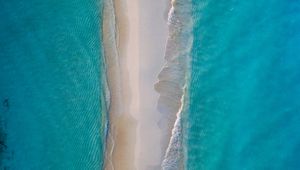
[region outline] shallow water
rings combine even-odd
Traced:
[[[300,145],[300,106],[299,102],[300,94],[300,73],[299,69],[300,59],[300,51],[299,47],[300,41],[300,5],[299,1],[285,1],[273,0],[261,1],[257,0],[253,1],[193,0],[193,12],[194,26],[193,31],[194,41],[191,56],[191,73],[189,85],[189,94],[184,124],[185,161],[186,169],[191,170],[212,169],[256,169],[299,169]]]
[[[0,2],[1,9],[0,14],[1,18],[0,31],[0,85],[1,143],[1,169],[22,169],[26,170],[55,169],[101,169],[102,165],[103,145],[103,120],[105,108],[103,97],[102,77],[101,42],[101,1],[95,0],[84,1],[80,0],[71,1],[65,0],[56,1],[50,0],[43,1],[33,0],[11,0]]]

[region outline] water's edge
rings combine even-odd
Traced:
[[[165,153],[161,167],[164,170],[177,170],[183,169],[182,137],[181,114],[185,106],[184,102],[187,94],[185,94],[189,69],[189,56],[193,40],[192,33],[192,27],[193,23],[190,12],[191,6],[191,1],[184,2],[180,0],[173,0],[171,8],[168,15],[168,20],[169,34],[166,47],[165,57],[166,63],[158,76],[159,82],[155,84],[155,89],[160,95],[158,103],[158,108],[162,115],[162,117],[158,125],[161,128],[163,135],[170,137],[161,141],[162,149]]]

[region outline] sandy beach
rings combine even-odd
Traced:
[[[161,161],[165,151],[161,151],[161,132],[157,125],[160,118],[160,114],[157,110],[157,103],[159,95],[154,89],[154,85],[157,81],[157,77],[164,63],[164,58],[165,46],[167,38],[167,22],[168,0],[106,0],[104,6],[103,36],[104,46],[104,52],[107,68],[107,78],[110,94],[109,122],[110,126],[106,150],[105,170],[137,170],[159,169]]]

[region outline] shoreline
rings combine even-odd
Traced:
[[[168,18],[168,23],[169,35],[167,43],[165,57],[166,63],[163,68],[158,77],[159,81],[156,83],[155,88],[160,94],[158,105],[160,112],[165,115],[165,122],[160,125],[166,136],[170,139],[161,145],[166,152],[161,166],[163,170],[180,170],[184,168],[183,156],[184,157],[182,142],[182,131],[181,118],[185,108],[188,99],[186,90],[189,77],[190,76],[188,71],[190,58],[190,52],[193,40],[192,33],[192,29],[193,22],[190,16],[191,2],[190,0],[184,2],[172,0],[172,3]]]
[[[135,155],[132,151],[135,149],[136,133],[136,121],[132,116],[132,105],[135,103],[133,98],[135,93],[127,82],[129,82],[130,76],[127,64],[129,59],[127,52],[127,44],[128,24],[124,8],[126,4],[123,4],[121,0],[106,0],[104,3],[103,29],[104,51],[107,67],[107,72],[108,86],[110,93],[109,123],[109,128],[107,141],[105,155],[105,161],[104,170],[136,170],[134,163]]]

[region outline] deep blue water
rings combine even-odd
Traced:
[[[187,170],[272,170],[295,170],[300,169],[300,66],[300,1],[296,0],[254,0],[250,1],[228,0],[194,0],[192,13],[195,24],[193,29],[194,41],[191,56],[191,69],[188,110],[184,122],[185,128],[186,166]]]
[[[19,170],[44,170],[49,169],[53,170],[72,169],[101,169],[103,152],[103,119],[105,107],[102,99],[103,95],[101,68],[102,64],[101,56],[102,52],[101,45],[101,1],[97,0],[10,0],[6,1],[2,0],[0,4],[0,103],[0,111],[1,123],[0,132],[1,136],[0,151],[0,169]]]

